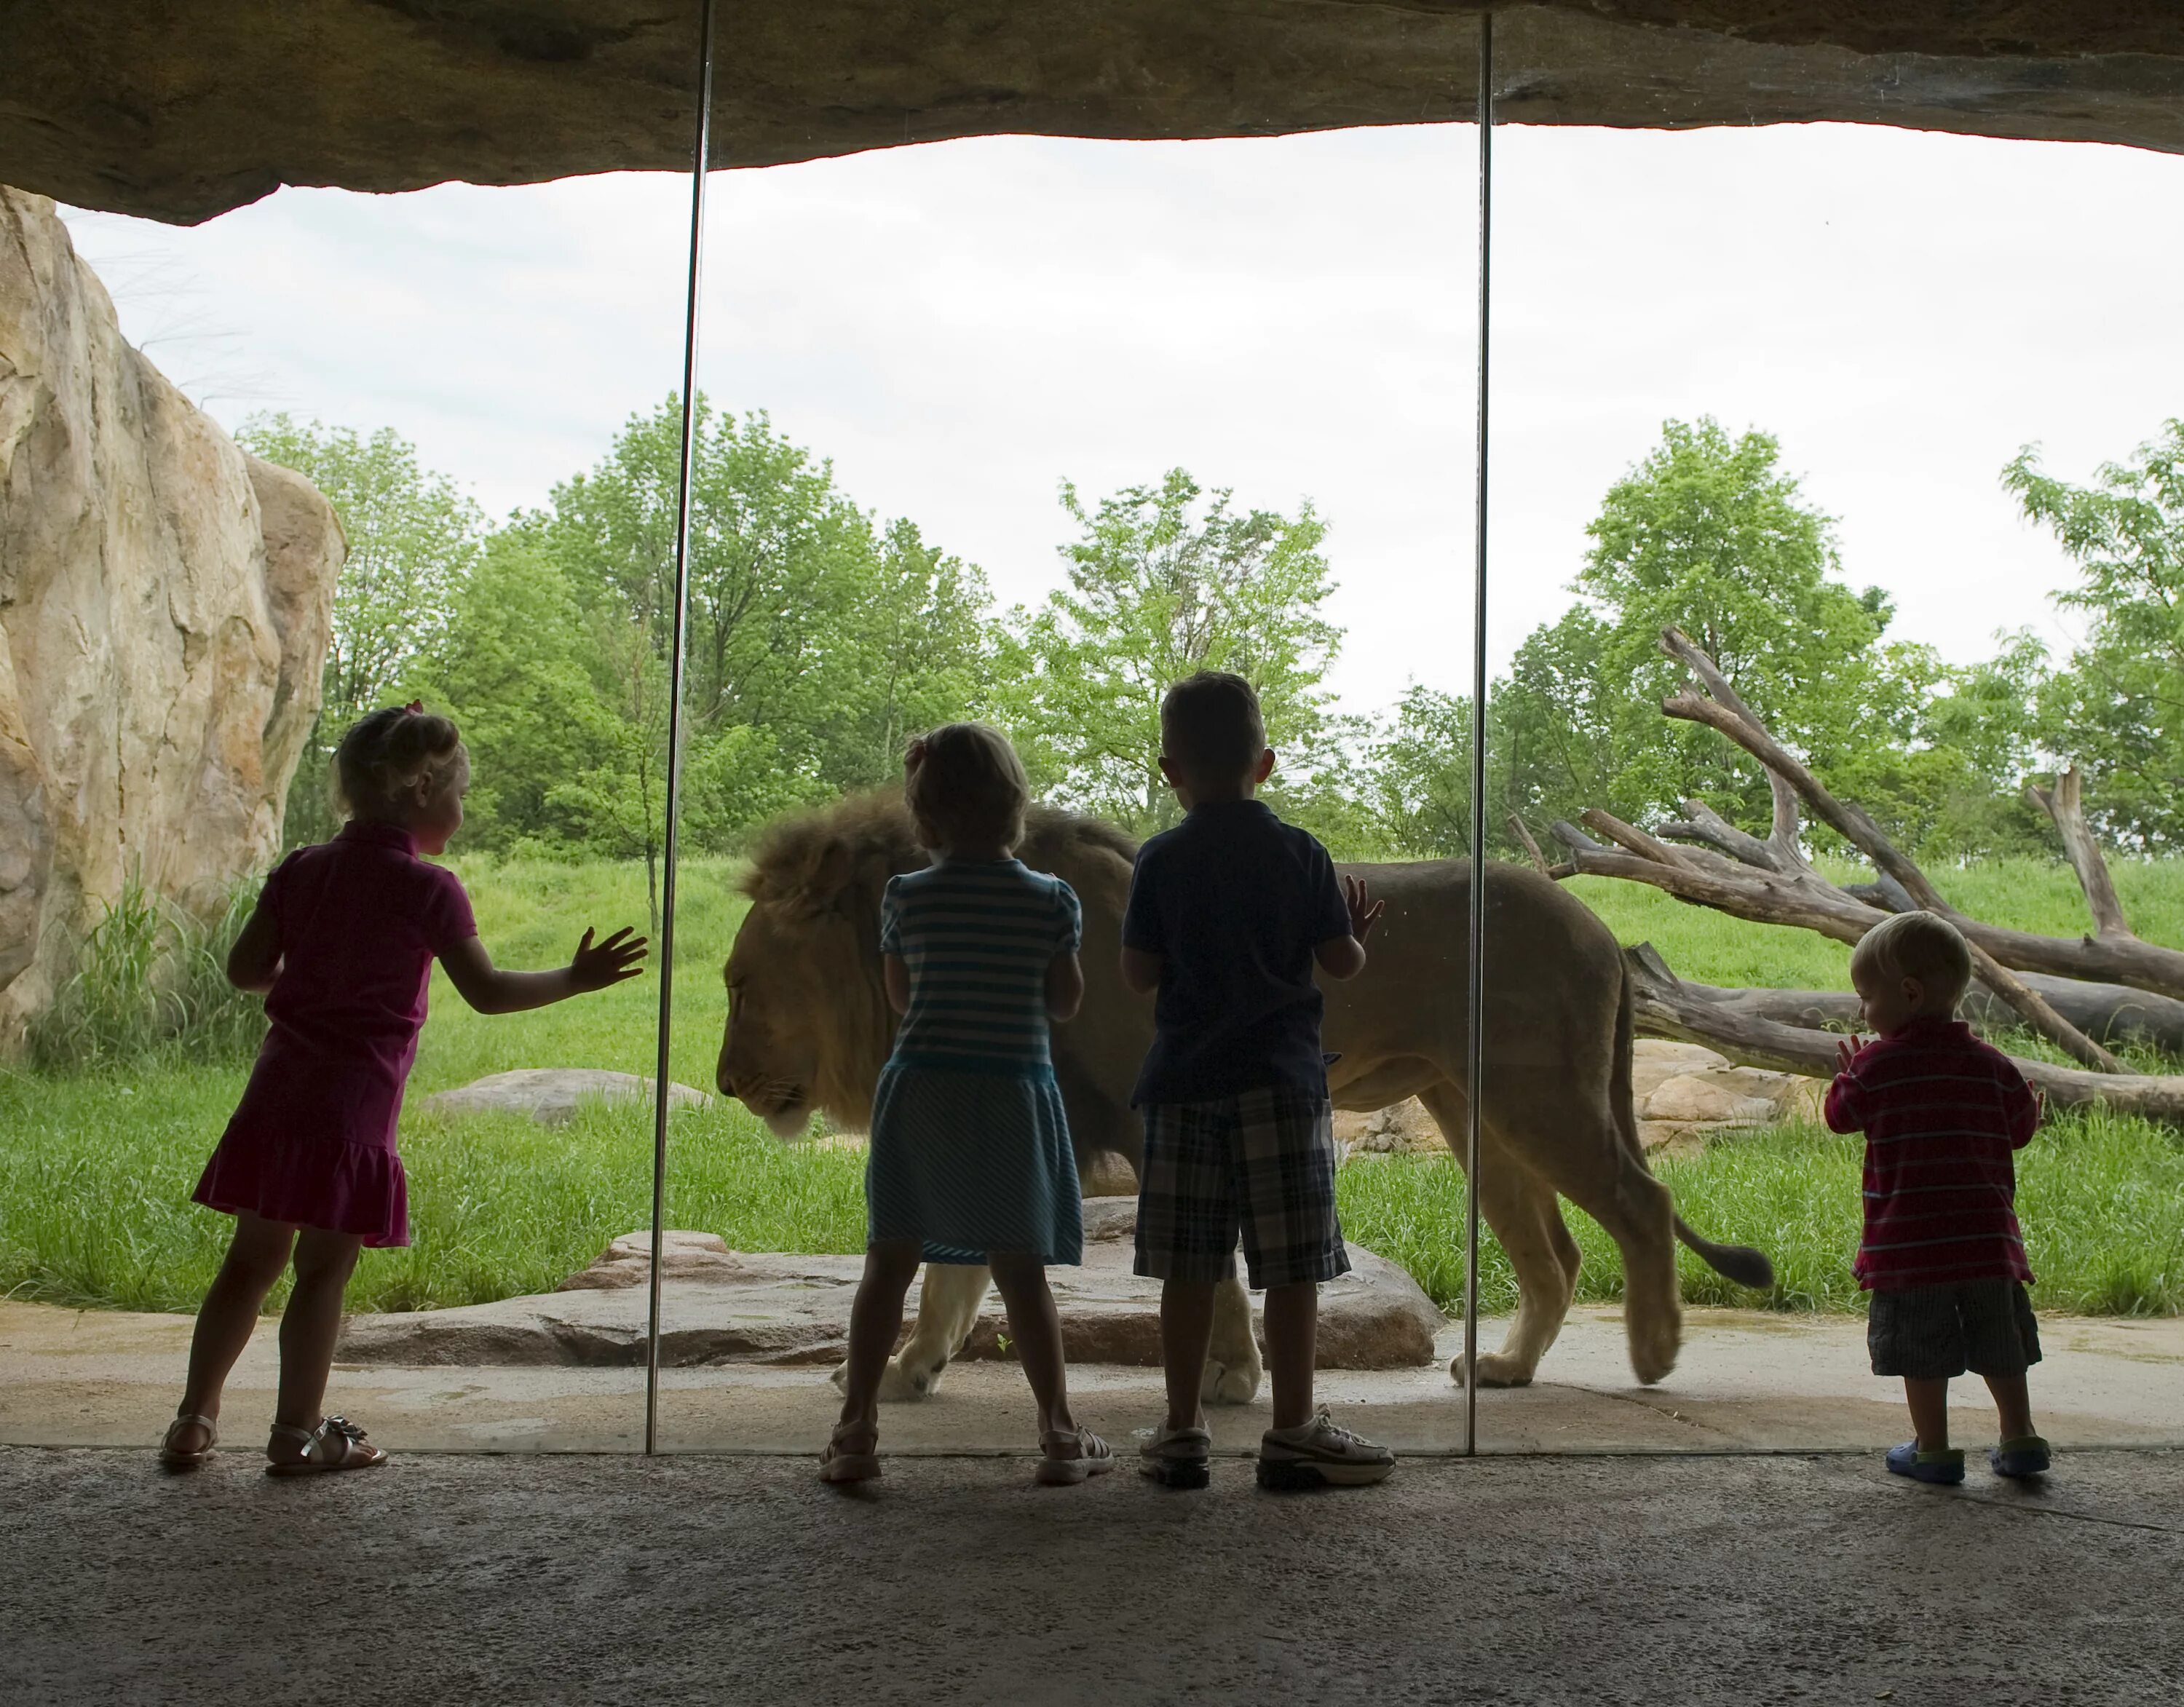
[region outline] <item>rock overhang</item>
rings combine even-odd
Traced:
[[[0,0],[8,87],[0,102],[0,180],[86,207],[194,224],[290,184],[393,192],[452,180],[504,185],[619,170],[682,170],[689,164],[697,0],[168,0],[155,7]],[[1009,133],[1142,139],[1252,136],[1469,118],[1476,79],[1477,0],[738,0],[720,7],[716,164],[760,166],[947,138]],[[1540,0],[1496,8],[1498,110],[1511,123],[1674,128],[1834,120],[2184,151],[2184,9],[2166,0]]]

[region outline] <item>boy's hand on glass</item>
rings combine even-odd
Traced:
[[[648,950],[648,939],[632,935],[632,927],[624,927],[595,944],[592,928],[586,929],[567,969],[571,983],[580,992],[597,991],[640,976]]]
[[[1839,1072],[1847,1072],[1851,1069],[1857,1057],[1865,1046],[1865,1040],[1858,1034],[1854,1033],[1839,1042],[1836,1051]]]
[[[1385,901],[1371,901],[1365,881],[1354,876],[1346,876],[1342,880],[1344,898],[1350,918],[1351,937],[1362,944],[1384,911]]]

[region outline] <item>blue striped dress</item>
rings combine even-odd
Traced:
[[[906,962],[911,997],[878,1087],[867,1165],[868,1240],[919,1240],[928,1262],[984,1263],[989,1252],[1034,1254],[1046,1264],[1078,1264],[1082,1254],[1081,1205],[1074,1157],[1050,1054],[1045,981],[1052,959],[1081,943],[1080,904],[1067,883],[1011,859],[990,863],[944,862],[890,880],[883,899],[881,948]]]

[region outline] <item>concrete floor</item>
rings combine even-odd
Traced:
[[[14,1704],[465,1703],[1253,1703],[1733,1704],[1897,1702],[1912,1707],[2174,1704],[2184,1668],[2184,1454],[2074,1454],[2037,1493],[1975,1476],[1960,1492],[1888,1479],[1869,1457],[1518,1459],[1412,1463],[1382,1488],[1301,1497],[1258,1493],[1242,1464],[1222,1465],[1205,1493],[1165,1493],[1126,1470],[1083,1489],[1036,1490],[1021,1461],[912,1458],[857,1496],[821,1488],[806,1462],[716,1457],[413,1456],[370,1473],[308,1482],[270,1481],[241,1452],[189,1476],[163,1476],[146,1453],[0,1448],[0,1700]]]
[[[1901,1388],[1869,1375],[1861,1320],[1717,1310],[1687,1311],[1685,1352],[1671,1378],[1649,1389],[1632,1382],[1618,1310],[1578,1309],[1530,1388],[1481,1393],[1479,1441],[1487,1452],[1869,1449],[1903,1437]],[[338,1367],[327,1405],[357,1420],[391,1450],[631,1451],[643,1443],[642,1372],[613,1369]],[[0,1303],[0,1443],[60,1446],[149,1444],[172,1414],[187,1354],[190,1320]],[[2042,1326],[2048,1358],[2032,1376],[2036,1414],[2048,1437],[2066,1447],[2184,1445],[2184,1321],[2048,1319]],[[810,1453],[824,1437],[838,1399],[822,1367],[741,1365],[671,1370],[663,1376],[660,1438],[667,1449]],[[889,1448],[960,1452],[1026,1448],[1033,1437],[1028,1393],[1013,1365],[987,1362],[955,1365],[933,1399],[887,1409],[883,1424]],[[1462,1395],[1440,1365],[1384,1372],[1323,1371],[1319,1388],[1351,1426],[1409,1452],[1444,1452],[1462,1444]],[[1071,1371],[1079,1416],[1118,1442],[1154,1422],[1162,1404],[1156,1370],[1091,1365]],[[238,1369],[224,1419],[235,1448],[261,1448],[276,1367],[270,1321]],[[1211,1413],[1218,1445],[1251,1450],[1268,1419],[1264,1395],[1257,1404]],[[1961,1441],[1991,1441],[1993,1415],[1976,1381],[1958,1383]],[[1481,1345],[1499,1344],[1501,1324],[1486,1323]],[[1460,1334],[1443,1334],[1441,1356],[1457,1354]]]

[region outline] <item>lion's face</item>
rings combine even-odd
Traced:
[[[724,970],[728,1009],[716,1076],[720,1092],[740,1100],[781,1138],[800,1136],[815,1110],[822,1110],[847,1129],[868,1125],[872,1093],[892,1040],[892,1021],[882,988],[877,942],[878,882],[855,881],[844,856],[827,862],[796,888],[758,894],[740,926]]]

